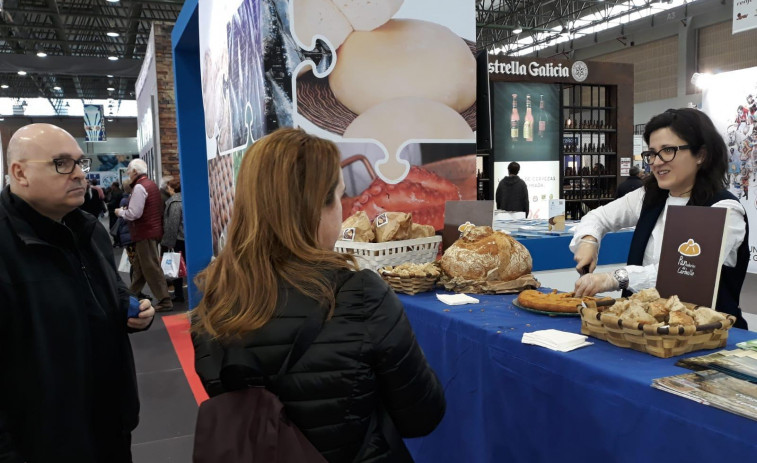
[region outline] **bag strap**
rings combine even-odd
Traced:
[[[263,378],[266,385],[270,385],[273,392],[277,391],[282,377],[304,354],[321,331],[324,320],[324,313],[319,310],[312,310],[298,330],[292,345],[274,381],[267,375],[256,355],[251,351],[240,346],[229,346],[225,351],[220,374],[221,381],[226,390],[236,390],[261,385],[256,380]]]

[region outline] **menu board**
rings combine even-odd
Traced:
[[[691,206],[669,206],[667,214],[657,278],[657,288],[662,298],[677,295],[681,301],[714,308],[716,300],[721,268],[724,258],[724,235],[727,210],[722,208]]]

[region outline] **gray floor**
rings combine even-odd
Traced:
[[[177,357],[162,319],[162,315],[173,315],[187,311],[186,303],[174,302],[174,312],[159,313],[149,330],[130,335],[135,361],[141,408],[139,425],[132,434],[133,463],[186,463],[191,462],[194,429],[198,407]],[[120,273],[125,282],[129,282],[128,274]],[[145,286],[143,292],[150,295],[149,287]],[[120,256],[120,249],[115,256]]]

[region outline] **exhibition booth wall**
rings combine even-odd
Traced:
[[[294,126],[335,142],[340,149],[347,193],[342,202],[345,217],[363,210],[371,220],[384,211],[412,212],[414,223],[429,225],[441,231],[446,200],[476,200],[476,115],[475,6],[473,2],[414,0],[381,8],[380,14],[366,16],[353,12],[328,16],[340,25],[327,27],[312,19],[320,16],[301,3],[264,0],[237,0],[222,3],[202,0],[186,2],[173,31],[176,106],[184,201],[193,206],[185,210],[188,273],[195,276],[224,246],[233,204],[237,172],[248,145],[279,127]],[[190,307],[197,303],[196,289],[190,282]]]

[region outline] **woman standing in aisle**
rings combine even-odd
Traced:
[[[438,425],[445,411],[443,389],[421,351],[400,301],[374,271],[356,271],[352,257],[332,251],[342,224],[341,196],[345,190],[337,145],[297,129],[281,129],[255,142],[245,154],[239,172],[228,242],[216,258],[198,277],[198,286],[204,294],[193,314],[193,338],[197,371],[210,397],[228,391],[220,379],[221,362],[228,349],[242,347],[254,356],[267,377],[276,377],[303,322],[316,316],[324,324],[314,342],[279,380],[276,392],[290,418],[329,462],[376,461],[406,462],[412,460],[401,438],[427,435]]]
[[[626,295],[629,289],[636,291],[655,286],[668,205],[694,205],[726,208],[725,248],[727,252],[722,270],[717,296],[716,310],[737,316],[736,327],[747,329],[747,325],[741,314],[739,299],[749,260],[748,239],[748,225],[745,210],[735,197],[727,191],[727,150],[723,140],[707,115],[696,109],[671,109],[652,118],[646,125],[644,139],[649,147],[642,155],[651,168],[652,175],[648,176],[643,187],[587,214],[576,228],[574,237],[570,245],[579,273],[589,272],[578,279],[575,286],[576,295],[581,296],[622,289]],[[628,265],[611,273],[597,274],[592,273],[597,263],[599,244],[605,233],[636,225],[629,252]]]
[[[163,223],[164,225],[164,233],[161,242],[161,247],[165,250],[181,253],[182,257],[186,260],[183,219],[183,207],[180,180],[171,178],[166,184],[165,189],[169,196],[165,203]],[[171,301],[178,302],[185,302],[183,290],[183,277],[172,279],[171,283],[174,288],[174,296]]]

